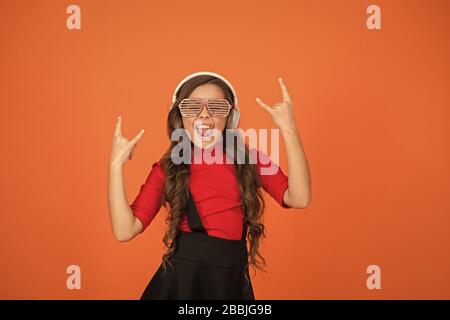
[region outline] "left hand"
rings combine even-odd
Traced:
[[[256,99],[260,106],[267,110],[271,115],[274,122],[281,131],[295,131],[297,130],[294,116],[292,106],[292,101],[288,92],[287,87],[282,78],[278,78],[282,90],[283,98],[282,102],[277,103],[272,107],[264,103],[261,99],[257,98]]]

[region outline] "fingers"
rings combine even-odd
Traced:
[[[270,113],[272,113],[273,112],[271,107],[263,102],[262,101],[261,99],[257,98],[256,99],[256,100],[258,103],[259,104]]]
[[[119,116],[116,123],[114,135],[116,136],[120,136],[121,134],[121,116]]]
[[[142,136],[144,132],[144,129],[143,129],[130,141],[133,146],[137,144],[137,143],[140,139]]]
[[[283,79],[281,78],[282,77],[278,78],[282,91],[283,95],[283,100],[288,102],[291,103],[292,103],[287,87]]]

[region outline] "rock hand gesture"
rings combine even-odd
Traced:
[[[121,116],[119,116],[115,126],[115,130],[112,142],[112,149],[110,161],[110,165],[122,165],[128,160],[132,160],[134,150],[137,145],[137,143],[143,135],[144,131],[143,129],[130,141],[126,138],[122,136],[121,131]]]
[[[261,100],[260,98],[256,98],[257,103],[266,110],[271,115],[274,122],[281,131],[296,131],[296,125],[293,110],[293,104],[286,85],[281,77],[278,80],[281,87],[283,97],[283,101],[277,103],[273,106],[268,105]]]
[[[283,100],[272,106],[268,105],[258,98],[256,99],[257,103],[271,115],[273,121],[277,126],[282,134],[286,148],[288,164],[288,187],[283,195],[283,202],[289,206],[295,208],[305,208],[309,205],[311,197],[311,180],[309,167],[302,143],[300,139],[300,135],[296,125],[293,108],[293,103],[285,83],[282,78],[278,79],[282,92]]]

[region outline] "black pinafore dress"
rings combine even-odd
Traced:
[[[162,263],[151,279],[141,296],[140,300],[169,299],[218,299],[255,300],[253,289],[248,270],[247,262],[248,255],[246,238],[247,226],[243,228],[241,240],[230,240],[208,235],[202,223],[192,196],[189,194],[188,204],[186,210],[188,223],[192,232],[179,231],[175,239],[176,243],[176,248],[170,260],[174,268],[167,264],[165,274]],[[247,274],[248,281],[245,277]]]

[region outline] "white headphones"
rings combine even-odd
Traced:
[[[174,92],[172,99],[172,103],[169,108],[169,112],[174,105],[177,99],[177,95],[179,90],[184,83],[190,79],[199,75],[210,75],[218,78],[225,82],[232,92],[234,99],[234,105],[230,112],[229,117],[232,117],[231,123],[233,128],[231,129],[236,130],[239,122],[240,116],[240,111],[238,107],[238,99],[235,91],[231,83],[222,76],[214,72],[205,71],[196,72],[191,74],[187,76],[179,83]]]

